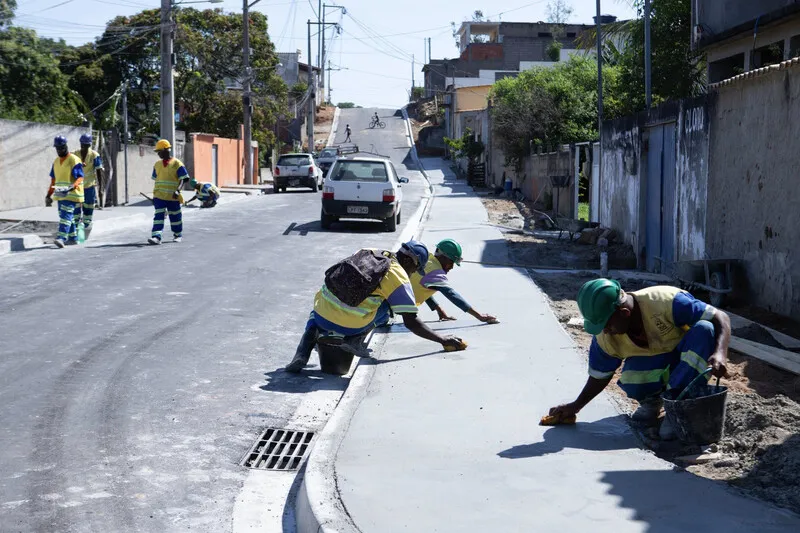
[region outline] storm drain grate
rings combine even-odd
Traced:
[[[262,434],[240,464],[249,468],[264,470],[289,471],[298,470],[306,456],[314,436],[314,432],[272,428],[268,428]]]

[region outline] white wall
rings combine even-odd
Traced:
[[[3,163],[0,167],[0,211],[44,205],[44,201],[50,182],[49,173],[56,156],[53,146],[54,137],[58,135],[66,135],[71,152],[78,149],[80,135],[92,132],[89,128],[8,120],[0,120],[0,159]]]

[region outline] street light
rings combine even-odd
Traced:
[[[243,122],[244,150],[245,169],[244,176],[244,184],[253,184],[252,130],[252,109],[250,96],[251,86],[250,53],[249,26],[249,9],[262,0],[255,0],[248,3],[248,0],[243,0],[243,56],[244,74],[245,74],[243,86],[243,112],[244,118]]]
[[[224,0],[196,0],[177,2],[170,0],[161,0],[161,21],[160,27],[161,37],[160,41],[161,49],[161,90],[160,113],[160,137],[167,140],[174,145],[175,137],[175,107],[173,85],[173,37],[172,10],[174,6],[189,4],[207,3],[216,4],[223,3]]]

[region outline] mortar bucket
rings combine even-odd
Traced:
[[[354,357],[354,355],[336,346],[318,344],[318,352],[321,371],[324,373],[342,376],[348,373]]]
[[[719,442],[723,435],[725,417],[726,413],[727,387],[721,386],[698,385],[693,387],[688,396],[680,401],[675,400],[681,391],[677,390],[669,390],[662,394],[666,416],[674,428],[679,439],[684,442],[702,445]]]

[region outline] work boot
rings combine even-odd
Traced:
[[[660,414],[663,404],[662,400],[658,397],[653,397],[642,401],[636,411],[631,416],[631,420],[644,422],[656,420]]]
[[[299,373],[308,363],[312,350],[317,342],[318,330],[317,328],[312,326],[305,331],[298,346],[293,360],[285,367],[284,371],[291,373]]]
[[[362,358],[371,357],[371,355],[364,342],[368,332],[360,335],[351,337],[345,337],[339,348],[347,352]]]
[[[160,245],[161,243],[161,238],[157,236],[155,236],[148,239],[148,243],[154,245]]]
[[[660,439],[666,441],[671,440],[675,440],[677,437],[675,430],[668,417],[664,416],[663,420],[659,429],[659,435]]]
[[[173,242],[180,243],[182,242],[182,237],[180,236],[174,236],[173,238]]]
[[[65,243],[63,240],[59,239],[56,239],[52,242],[54,242],[54,245],[58,248],[63,248],[65,247]]]

